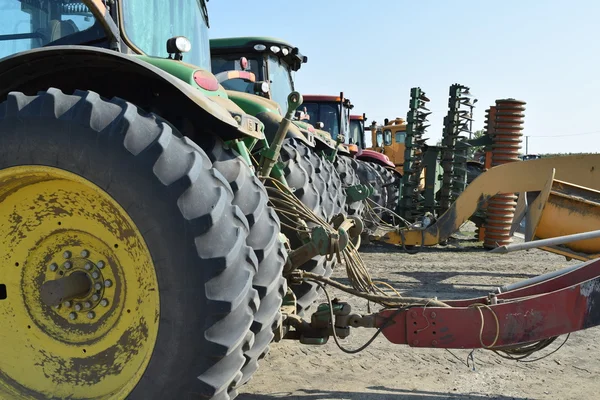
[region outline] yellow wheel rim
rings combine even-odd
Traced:
[[[127,213],[111,196],[88,180],[69,172],[55,168],[39,166],[21,166],[0,170],[0,247],[3,251],[0,256],[0,398],[25,399],[44,397],[82,399],[124,399],[139,381],[149,362],[158,332],[159,304],[158,283],[152,259],[142,235]],[[42,301],[40,291],[45,282],[67,277],[76,272],[89,277],[89,290],[58,306],[49,306]]]

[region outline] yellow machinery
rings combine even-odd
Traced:
[[[577,233],[600,230],[600,155],[575,155],[569,156],[539,159],[502,165],[492,168],[474,180],[448,210],[432,223],[426,220],[412,226],[399,228],[376,235],[377,239],[388,243],[408,246],[431,246],[447,240],[465,222],[475,213],[479,206],[495,195],[501,193],[518,193],[520,198],[530,198],[527,215],[528,240],[552,238]],[[560,248],[544,247],[544,249],[574,258],[583,259],[592,258],[600,252],[600,238],[571,242]]]
[[[396,171],[402,174],[403,170],[405,148],[406,126],[405,120],[401,118],[397,118],[391,121],[386,119],[383,126],[378,126],[375,121],[371,125],[367,130],[370,130],[372,138],[372,147],[370,149],[384,154],[394,163]]]

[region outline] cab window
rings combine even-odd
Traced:
[[[384,143],[387,147],[388,146],[392,144],[392,135],[391,130],[385,130],[383,134],[383,137]]]
[[[406,132],[404,131],[397,131],[395,134],[395,142],[397,143],[404,144],[406,136]]]
[[[382,131],[377,131],[376,134],[376,143],[377,147],[383,147],[383,135]]]

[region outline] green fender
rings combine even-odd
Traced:
[[[35,49],[15,54],[0,60],[0,101],[4,101],[10,91],[20,91],[30,95],[53,87],[58,88],[67,93],[71,93],[78,89],[93,91],[107,98],[120,97],[149,112],[154,112],[174,125],[184,134],[193,139],[196,134],[211,133],[226,140],[247,137],[260,139],[264,138],[262,125],[257,119],[247,115],[234,103],[219,93],[209,97],[206,93],[161,69],[145,61],[140,57],[123,54],[110,50],[85,46],[57,46]],[[178,61],[168,60],[174,63]]]

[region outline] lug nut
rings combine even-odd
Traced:
[[[71,301],[66,301],[63,303],[64,307],[71,307],[72,304]]]
[[[112,281],[110,280],[105,280],[104,285],[106,286],[104,287],[110,288],[112,285]]]
[[[80,254],[82,258],[87,258],[89,255],[89,251],[85,250],[82,250]]]
[[[50,270],[52,271],[56,271],[58,267],[59,266],[55,263],[52,263],[49,267]]]
[[[77,318],[77,314],[75,312],[71,312],[69,315],[69,319],[71,320],[75,320]]]
[[[63,257],[66,259],[72,258],[71,257],[72,253],[70,251],[66,251],[63,253]]]
[[[95,272],[92,272],[92,275],[93,279],[98,279],[99,277],[99,273],[97,271],[93,271]]]
[[[70,269],[72,267],[72,263],[70,261],[66,261],[63,265],[65,269]]]
[[[94,294],[93,296],[92,294],[92,301],[96,302],[97,300],[98,302],[99,296],[98,294]]]
[[[104,268],[105,264],[103,261],[99,261],[97,264],[97,267],[100,269]]]
[[[104,307],[108,306],[108,301],[107,299],[103,299],[100,301],[100,305]]]
[[[78,304],[75,305],[75,310],[77,311],[81,311],[82,307],[82,305],[78,303]]]
[[[91,311],[87,313],[87,317],[90,319],[93,319],[95,317],[95,313],[92,311]]]
[[[92,269],[92,264],[88,262],[88,263],[85,264],[84,268],[89,271],[90,270]]]
[[[91,308],[92,304],[89,302],[85,302],[84,305],[85,308]]]
[[[60,309],[60,304],[56,305],[53,307],[56,309]]]
[[[102,288],[102,284],[100,283],[96,283],[94,286],[95,289],[97,290],[101,290]]]

